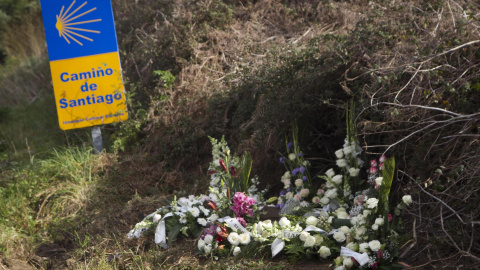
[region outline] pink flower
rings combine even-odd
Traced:
[[[322,189],[318,189],[317,191],[317,195],[322,195],[326,192]]]
[[[378,172],[378,168],[374,167],[371,167],[369,172],[371,173],[369,174],[376,174]]]
[[[248,208],[257,202],[256,201],[255,199],[247,196],[244,193],[240,192],[236,192],[233,198],[233,205],[230,209],[234,212],[237,217],[241,217],[246,214],[253,216],[253,210]]]
[[[388,214],[388,220],[389,222],[392,221],[393,218],[391,214]]]
[[[240,217],[236,217],[237,221],[238,220],[245,228],[247,224],[244,218]]]
[[[387,158],[385,155],[383,155],[379,158],[379,162],[383,163]]]
[[[379,169],[382,170],[383,170],[384,163],[380,163],[379,165]]]
[[[303,189],[300,191],[300,195],[303,197],[305,197],[309,195],[309,189]]]
[[[377,167],[377,161],[378,160],[374,159],[370,161],[371,165],[371,167]]]

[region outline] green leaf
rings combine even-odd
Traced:
[[[175,241],[183,226],[179,223],[177,219],[172,217],[170,217],[165,219],[166,221],[166,228],[168,239],[170,242],[174,242]]]
[[[241,165],[240,178],[239,176],[240,186],[240,190],[235,190],[238,191],[245,192],[248,190],[249,186],[250,175],[252,167],[252,163],[253,163],[251,154],[249,152],[245,152],[242,157]]]
[[[380,200],[379,205],[381,213],[387,219],[389,212],[389,196],[391,189],[392,184],[395,171],[395,158],[393,157],[388,159],[384,163],[382,173],[383,178],[383,182],[379,189],[380,193]],[[382,233],[385,233],[389,231],[389,223],[385,221]],[[383,235],[384,237],[387,235]]]
[[[350,219],[342,219],[334,218],[332,221],[332,227],[335,228],[339,228],[343,226],[347,226],[350,227],[352,226],[351,223]]]
[[[269,198],[266,202],[268,204],[276,202],[278,199],[278,197],[273,197]]]

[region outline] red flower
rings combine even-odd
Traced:
[[[369,174],[376,174],[378,171],[379,170],[375,167],[371,167],[369,172],[371,173]]]
[[[383,258],[383,254],[381,250],[378,250],[377,252],[377,256],[378,260],[381,260]]]
[[[216,211],[216,204],[212,201],[208,201],[206,204],[206,206],[210,208],[215,211]]]
[[[234,167],[233,167],[234,166],[230,167],[231,176],[235,178],[237,178],[241,170],[241,168],[238,168],[236,171]]]
[[[212,171],[208,171],[207,174],[208,175],[209,175],[219,172],[215,170],[210,170]]]
[[[219,225],[220,231],[217,232],[217,237],[216,241],[219,243],[225,240],[228,236],[228,232],[225,226],[226,225]]]
[[[388,214],[388,221],[391,222],[393,218],[391,214]]]
[[[225,172],[227,172],[227,168],[223,160],[221,159],[219,159],[219,162],[222,168]]]
[[[378,160],[374,159],[370,161],[372,167],[377,167],[377,161]]]
[[[350,257],[353,262],[355,266],[359,266],[359,264],[355,258],[354,257]]]

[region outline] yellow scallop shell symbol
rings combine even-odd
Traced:
[[[55,26],[59,33],[59,36],[64,38],[69,45],[71,39],[83,47],[83,43],[76,39],[84,39],[93,42],[93,39],[90,38],[79,33],[80,32],[84,32],[91,33],[100,34],[100,31],[82,28],[72,27],[74,26],[92,23],[101,21],[101,19],[97,19],[84,21],[81,21],[81,17],[98,9],[95,7],[78,15],[74,16],[77,12],[83,8],[87,3],[87,2],[84,3],[74,10],[75,11],[70,12],[76,1],[74,0],[70,5],[64,13],[65,6],[63,6],[60,12],[56,17],[57,21]],[[76,20],[80,18],[80,21]]]

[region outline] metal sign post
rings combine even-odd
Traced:
[[[103,153],[103,144],[101,130],[99,126],[93,126],[91,130],[94,149],[94,153],[97,154]]]

